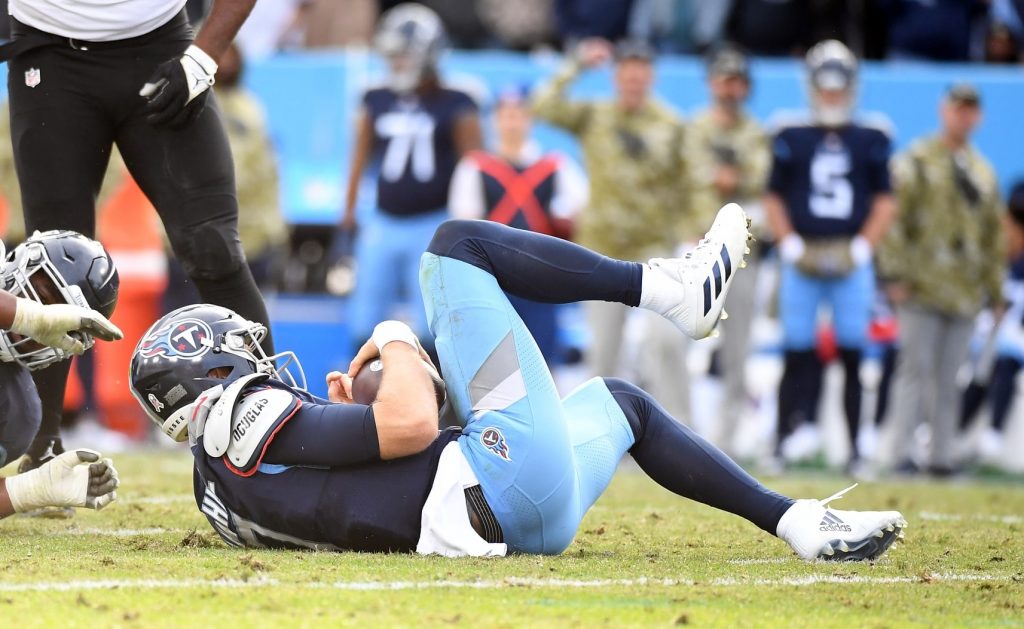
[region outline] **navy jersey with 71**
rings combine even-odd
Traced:
[[[374,161],[378,164],[377,203],[381,210],[391,215],[406,216],[432,212],[446,207],[450,180],[459,156],[454,136],[455,123],[460,117],[475,113],[477,108],[475,102],[465,92],[441,87],[423,94],[402,95],[385,88],[369,90],[364,96],[363,105],[372,125]]]
[[[806,125],[783,127],[776,135],[773,142],[773,164],[767,190],[778,195],[784,202],[794,231],[804,237],[840,237],[857,235],[870,213],[872,201],[876,195],[892,192],[888,166],[891,150],[889,135],[878,128],[854,123],[837,129]]]

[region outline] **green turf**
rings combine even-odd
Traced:
[[[897,508],[910,520],[905,540],[874,564],[803,563],[782,543],[737,518],[672,496],[632,469],[624,470],[585,520],[575,543],[563,556],[457,560],[414,556],[231,550],[221,544],[191,502],[189,461],[184,454],[144,453],[117,457],[123,481],[121,500],[100,514],[82,512],[70,522],[15,518],[0,522],[0,627],[383,626],[666,626],[670,625],[839,627],[854,626],[1024,626],[1024,489],[1018,479],[951,484],[915,483],[864,484],[835,505],[844,508]],[[824,497],[845,486],[842,478],[818,476],[770,480],[771,487],[800,497]],[[397,584],[406,589],[359,591],[357,584]],[[800,584],[814,577],[838,582]],[[95,587],[100,580],[117,581],[106,587]]]

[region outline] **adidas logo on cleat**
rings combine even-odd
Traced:
[[[850,525],[846,524],[839,518],[827,510],[825,515],[819,525],[819,530],[825,532],[851,532],[852,528]]]

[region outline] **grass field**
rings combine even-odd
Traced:
[[[698,626],[1024,626],[1024,487],[1019,479],[956,484],[880,483],[862,485],[835,505],[844,508],[896,508],[910,520],[905,540],[874,564],[803,563],[784,544],[742,520],[678,498],[660,489],[632,467],[626,467],[587,517],[574,544],[563,556],[457,560],[414,556],[230,550],[217,539],[191,501],[189,460],[184,453],[157,452],[122,455],[117,460],[123,481],[120,500],[102,513],[81,513],[69,522],[13,518],[0,522],[0,627],[385,626]],[[772,487],[800,497],[824,497],[845,486],[839,477],[795,477],[769,481]]]

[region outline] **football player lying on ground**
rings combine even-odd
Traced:
[[[259,348],[262,327],[215,306],[186,307],[159,320],[141,340],[131,363],[131,382],[134,395],[169,436],[190,442],[195,457],[194,482],[197,505],[229,545],[371,551],[412,551],[450,555],[558,554],[569,546],[584,515],[606,488],[626,451],[652,479],[674,493],[741,516],[788,543],[804,559],[874,559],[901,536],[905,521],[898,512],[831,511],[826,500],[793,500],[765,488],[714,447],[666,414],[649,394],[615,378],[592,379],[561,400],[539,351],[502,292],[553,303],[603,299],[655,310],[695,339],[710,335],[722,313],[722,303],[746,250],[748,221],[739,205],[723,207],[705,239],[684,259],[655,259],[645,264],[610,259],[569,242],[484,221],[448,221],[439,228],[421,262],[421,287],[451,407],[466,426],[437,432],[438,406],[425,353],[407,325],[383,321],[353,360],[348,373],[328,376],[330,403],[289,385]],[[351,402],[351,376],[379,356],[384,368],[376,400],[370,407]]]
[[[0,242],[0,468],[21,456],[33,439],[40,424],[40,403],[29,371],[81,354],[93,345],[93,337],[109,341],[122,339],[122,332],[93,307],[100,306],[112,309],[117,290],[116,271],[100,244],[73,232],[38,232],[12,252],[11,261],[7,260]],[[99,509],[116,499],[117,474],[110,460],[102,460],[98,452],[83,449],[65,453],[33,471],[0,480],[0,518],[19,512],[27,512],[46,507],[86,507]],[[102,300],[93,289],[98,278],[108,291]],[[108,265],[103,268],[94,262],[98,259]]]

